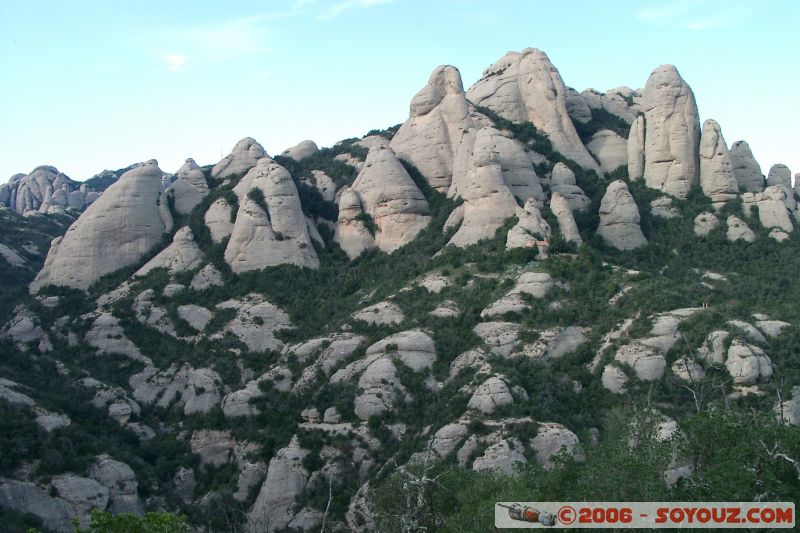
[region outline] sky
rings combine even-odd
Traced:
[[[188,156],[202,165],[218,162],[244,136],[254,136],[273,156],[309,137],[322,146],[405,121],[410,101],[438,64],[452,64],[460,69],[466,88],[507,51],[533,47],[545,50],[567,84],[579,91],[591,87],[601,91],[620,86],[643,87],[651,71],[660,64],[673,63],[694,91],[702,119],[717,119],[728,143],[747,139],[765,175],[772,164],[781,162],[800,174],[800,99],[796,98],[800,81],[800,3],[796,0],[616,0],[557,2],[550,0],[260,0],[216,1],[0,0],[0,183],[18,172],[26,173],[41,164],[51,164],[74,179],[84,180],[104,169],[116,169],[155,157],[164,171],[175,172]]]

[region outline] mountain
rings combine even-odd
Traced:
[[[799,190],[785,165],[774,165],[766,178],[744,140],[728,148],[721,125],[710,119],[701,126],[694,93],[674,66],[658,66],[641,89],[577,90],[568,87],[543,51],[508,52],[465,91],[458,68],[439,65],[414,97],[405,123],[322,148],[308,140],[273,157],[254,138],[244,138],[218,163],[201,167],[191,158],[172,176],[152,160],[97,177],[99,195],[78,210],[53,208],[76,191],[74,182],[46,166],[4,187],[0,348],[0,507],[11,532],[35,525],[54,531],[70,531],[72,517],[86,527],[92,507],[112,513],[158,511],[186,514],[193,527],[207,531],[485,531],[493,526],[494,502],[518,499],[548,501],[798,501],[800,453],[800,231]]]

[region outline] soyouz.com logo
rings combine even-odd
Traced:
[[[744,502],[500,502],[495,505],[495,527],[500,528],[595,528],[696,528],[719,529],[769,528],[795,528],[795,504],[791,502],[760,503]]]

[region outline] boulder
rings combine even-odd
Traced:
[[[730,155],[719,125],[716,121],[709,119],[704,122],[699,147],[700,169],[700,184],[704,194],[715,204],[723,203],[738,197],[738,183],[734,173]]]
[[[537,299],[543,299],[557,284],[547,272],[523,272],[517,279],[514,287],[511,289],[510,294],[526,293]]]
[[[671,369],[674,375],[681,380],[688,383],[698,383],[705,379],[705,372],[702,366],[693,359],[689,357],[679,357],[672,365]]]
[[[365,421],[374,416],[378,416],[393,408],[397,398],[397,390],[402,392],[403,388],[397,376],[397,371],[395,366],[388,357],[380,357],[372,362],[366,369],[358,381],[359,390],[363,391],[355,398],[354,409],[356,416]]]
[[[599,131],[592,136],[586,146],[590,152],[600,164],[600,172],[610,174],[620,167],[628,165],[628,141],[613,131],[605,129]]]
[[[194,329],[199,332],[201,332],[212,318],[213,314],[211,311],[204,307],[191,304],[183,305],[177,307],[178,316],[185,321]]]
[[[715,214],[709,212],[705,212],[696,216],[694,220],[694,226],[693,231],[697,236],[704,237],[708,235],[719,226],[719,220]]]
[[[553,469],[556,465],[554,459],[558,454],[563,452],[581,458],[576,449],[579,443],[578,437],[571,431],[563,425],[554,423],[539,423],[537,435],[530,442],[531,448],[536,452],[536,461],[546,469]]]
[[[226,464],[231,459],[231,453],[236,446],[236,442],[229,430],[207,430],[194,430],[190,440],[190,446],[192,453],[199,456],[201,466],[207,465],[218,468]]]
[[[211,176],[219,180],[231,177],[242,176],[255,166],[258,161],[263,158],[269,157],[262,146],[256,141],[250,137],[246,137],[237,143],[230,154],[226,156],[211,169]]]
[[[469,432],[465,425],[458,423],[450,423],[437,430],[433,437],[431,445],[431,449],[435,452],[443,459],[455,451],[458,446],[467,436]]]
[[[196,273],[190,284],[190,288],[197,291],[206,289],[210,287],[222,285],[223,284],[222,275],[218,269],[212,264],[208,264]]]
[[[81,477],[71,474],[63,474],[54,477],[51,481],[51,485],[60,498],[68,503],[72,515],[77,518],[81,527],[89,527],[89,514],[93,509],[105,510],[109,501],[109,492],[107,488],[93,479]]]
[[[606,365],[604,368],[601,379],[603,387],[615,394],[621,394],[629,379],[623,370],[616,366],[612,365]]]
[[[635,91],[627,87],[623,86],[601,93],[593,89],[586,89],[581,94],[590,109],[595,110],[603,110],[618,117],[628,124],[633,122],[639,112],[639,105],[636,100],[640,100],[640,95]]]
[[[262,269],[273,265],[290,264],[311,268],[319,268],[319,261],[309,235],[306,220],[301,207],[298,191],[288,171],[266,156],[259,160],[256,166],[248,172],[239,185],[251,185],[249,190],[240,189],[247,197],[239,197],[240,204],[235,224],[224,255],[226,261],[236,273]]]
[[[735,339],[728,350],[725,366],[732,378],[735,385],[753,385],[759,381],[767,381],[772,377],[773,371],[772,363],[770,359],[763,350],[757,347]]]
[[[599,167],[583,145],[568,114],[566,104],[567,90],[560,75],[545,53],[536,49],[527,48],[520,52],[509,52],[483,73],[483,77],[471,87],[467,93],[468,100],[478,106],[487,107],[502,117],[515,122],[530,122],[550,139],[554,150],[575,161],[585,168],[599,171]]]
[[[436,350],[434,341],[427,333],[417,330],[411,330],[394,334],[381,340],[367,348],[366,355],[383,354],[399,359],[406,366],[417,372],[431,368],[436,358]]]
[[[97,457],[95,461],[89,468],[89,476],[107,488],[109,500],[108,510],[114,514],[127,513],[138,515],[144,515],[144,507],[138,496],[138,482],[133,471],[126,463],[115,460],[104,454]]]
[[[443,193],[447,191],[452,181],[454,159],[464,131],[474,125],[464,91],[460,73],[457,68],[446,65],[439,66],[432,72],[427,85],[414,96],[410,105],[410,115],[392,139],[390,146],[398,156],[414,165],[426,179],[432,188]]]
[[[127,172],[104,192],[69,228],[61,241],[52,245],[45,266],[30,286],[33,293],[47,284],[61,285],[84,290],[105,275],[136,263],[154,247],[162,242],[163,234],[171,231],[173,223],[161,183],[162,173],[156,161],[152,160]]]
[[[250,294],[242,298],[228,300],[217,305],[217,309],[232,309],[236,310],[236,316],[223,328],[223,332],[230,332],[246,345],[251,352],[262,352],[266,350],[280,351],[284,344],[274,336],[277,331],[293,327],[287,313],[267,301],[259,294]]]
[[[655,199],[651,201],[651,212],[653,216],[669,219],[680,217],[680,214],[676,207],[673,206],[672,197],[664,196]]]
[[[757,193],[746,193],[742,195],[743,206],[746,213],[750,214],[752,204],[758,207],[759,219],[763,227],[768,229],[777,228],[787,233],[793,232],[793,224],[787,208],[787,196],[793,194],[792,190],[781,185],[769,185],[763,192]]]
[[[571,87],[566,87],[566,97],[565,101],[567,112],[570,117],[574,122],[578,122],[584,124],[591,122],[592,118],[592,112],[582,94]]]
[[[779,185],[791,189],[792,185],[792,177],[790,169],[785,164],[776,164],[771,167],[767,176],[767,186]]]
[[[375,228],[375,244],[379,249],[390,253],[413,240],[431,221],[428,203],[392,150],[386,145],[375,144],[369,152],[363,168],[351,187],[360,199],[363,210],[373,221]]]
[[[144,276],[154,269],[159,268],[167,269],[171,273],[184,272],[198,267],[202,261],[203,253],[195,241],[193,232],[188,225],[180,229],[176,232],[170,245],[145,264],[145,265],[135,272],[134,276]]]
[[[558,193],[566,199],[572,210],[585,211],[589,208],[590,201],[581,188],[576,183],[576,178],[574,172],[562,162],[558,162],[553,168],[551,175],[551,194]]]
[[[653,348],[642,343],[636,342],[622,346],[618,349],[615,355],[615,361],[626,364],[634,370],[638,378],[645,381],[654,381],[659,379],[663,376],[666,365],[666,360],[663,355]]]
[[[730,215],[727,220],[727,240],[732,241],[743,240],[752,243],[757,239],[755,234],[744,221],[733,215]]]
[[[317,145],[313,140],[305,140],[281,153],[281,156],[290,158],[296,161],[300,161],[315,154],[320,151]]]
[[[124,335],[124,331],[120,325],[118,319],[110,313],[101,313],[95,320],[90,330],[86,333],[85,338],[86,342],[100,352],[109,354],[113,353],[123,355],[133,360],[149,363],[149,359],[142,355],[138,348]]]
[[[354,313],[352,316],[355,320],[359,320],[370,324],[377,325],[400,324],[405,318],[402,310],[398,305],[391,302],[380,302]]]
[[[638,115],[631,126],[626,149],[627,153],[628,174],[630,181],[637,181],[642,179],[644,175],[644,167],[645,163],[644,156],[645,128],[645,119],[643,115]]]
[[[336,198],[336,183],[326,173],[320,170],[312,170],[311,175],[313,179],[313,184],[325,201],[334,202]]]
[[[73,528],[71,522],[72,510],[64,499],[51,497],[48,492],[38,487],[32,483],[8,479],[0,479],[0,507],[20,513],[31,514],[40,520],[44,526],[50,530],[61,533],[73,533]]]
[[[639,225],[640,217],[637,206],[624,181],[618,179],[609,185],[602,199],[600,207],[600,222],[597,232],[609,245],[621,250],[630,250],[647,245],[647,240],[643,234]]]
[[[568,201],[558,192],[553,192],[550,202],[550,208],[557,220],[559,225],[559,229],[564,239],[569,242],[579,245],[583,242],[573,215]]]
[[[764,188],[764,178],[759,164],[755,159],[749,146],[746,141],[737,141],[731,146],[730,153],[730,158],[734,173],[739,189],[743,192],[761,192]]]
[[[654,70],[648,80],[642,93],[645,118],[644,156],[645,162],[643,177],[647,186],[680,198],[686,198],[691,188],[699,183],[698,152],[700,136],[699,117],[694,95],[691,89],[673,65],[662,65]]]
[[[515,439],[504,439],[488,447],[481,456],[476,458],[473,463],[472,469],[477,472],[491,470],[498,471],[508,475],[512,475],[516,473],[516,463],[527,463],[527,460],[523,454],[511,445],[510,441],[515,441],[521,450],[522,448],[521,444]]]
[[[207,181],[203,172],[193,159],[188,158],[176,174],[176,180],[169,186],[168,193],[174,200],[174,207],[177,213],[185,215],[190,213],[203,199],[209,192]]]
[[[210,232],[212,242],[218,243],[231,235],[234,225],[234,218],[235,213],[225,197],[220,197],[210,205],[204,216],[204,221]]]
[[[483,322],[476,325],[473,330],[487,345],[494,354],[504,357],[508,357],[517,347],[519,343],[518,338],[521,325],[509,322]]]
[[[467,407],[481,412],[487,414],[493,413],[497,407],[513,403],[513,398],[505,382],[497,377],[490,377],[480,385],[476,389],[469,401]]]

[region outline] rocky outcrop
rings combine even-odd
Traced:
[[[194,430],[190,440],[190,446],[192,453],[199,456],[201,466],[208,465],[219,468],[230,460],[232,452],[236,445],[236,441],[232,436],[230,430]]]
[[[390,302],[380,302],[353,313],[352,317],[356,320],[362,321],[374,325],[398,324],[405,319],[402,309],[397,304]]]
[[[446,192],[451,184],[455,156],[465,130],[474,125],[464,91],[460,74],[457,68],[447,65],[437,67],[432,73],[426,86],[417,93],[411,101],[409,117],[393,138],[390,145],[398,157],[412,163],[427,180],[431,187],[440,192]]]
[[[98,197],[99,193],[93,191],[84,184],[74,181],[59,171],[53,166],[38,166],[29,174],[15,174],[6,184],[0,185],[0,205],[4,205],[14,212],[21,215],[28,213],[64,213],[67,209],[82,210]]]
[[[600,222],[597,232],[609,245],[621,250],[630,250],[646,245],[647,241],[639,226],[640,218],[639,212],[635,202],[624,181],[618,180],[609,184],[600,206]]]
[[[756,236],[746,223],[739,218],[733,215],[730,215],[727,220],[727,240],[732,241],[743,240],[747,242],[753,242],[756,240]]]
[[[567,91],[562,78],[545,53],[536,49],[527,48],[520,52],[509,52],[483,73],[483,77],[468,90],[467,99],[476,105],[487,107],[502,117],[515,122],[530,122],[549,137],[554,149],[586,168],[598,171],[599,167],[583,145],[568,114],[566,104]]]
[[[210,205],[204,216],[204,221],[210,232],[212,242],[218,243],[231,235],[234,225],[234,215],[233,208],[224,197],[220,197]]]
[[[211,169],[211,177],[222,180],[229,177],[242,176],[255,166],[258,161],[268,155],[262,146],[256,141],[250,137],[246,137],[237,143],[230,154],[224,158]]]
[[[281,156],[290,158],[296,161],[300,161],[317,153],[319,149],[316,143],[311,140],[305,140],[281,153]]]
[[[376,247],[374,235],[374,227],[368,224],[371,218],[364,211],[360,196],[349,187],[344,187],[339,196],[339,210],[334,239],[350,259],[354,259],[365,251]]]
[[[642,179],[644,175],[645,153],[644,155],[645,145],[645,120],[644,115],[639,115],[631,125],[628,138],[627,147],[627,154],[628,174],[630,181],[637,181]]]
[[[569,242],[579,245],[583,242],[569,204],[567,200],[558,192],[554,192],[551,197],[550,208],[557,220],[559,225],[559,229],[564,239]]]
[[[190,284],[190,288],[194,290],[203,290],[213,286],[218,286],[223,284],[222,275],[220,271],[212,264],[208,264],[196,273]]]
[[[474,409],[486,414],[490,414],[494,412],[496,408],[504,405],[513,403],[513,398],[505,382],[497,377],[490,377],[477,388],[470,399],[467,406],[470,409]]]
[[[541,423],[538,427],[537,435],[531,441],[531,448],[535,451],[537,462],[546,469],[550,469],[554,468],[556,464],[554,460],[557,455],[561,453],[565,453],[576,456],[577,459],[581,457],[575,449],[579,443],[578,437],[571,431],[563,425],[554,423]]]
[[[177,213],[182,214],[189,214],[202,200],[207,195],[209,190],[204,173],[192,158],[188,158],[176,174],[176,178],[169,188],[168,193],[174,200],[174,207]]]
[[[360,392],[354,402],[354,411],[357,417],[365,421],[374,416],[378,416],[394,408],[398,399],[399,393],[403,391],[403,387],[397,376],[397,370],[391,359],[387,357],[380,357],[369,364],[359,379],[358,384]]]
[[[635,91],[627,87],[623,86],[608,90],[604,93],[591,89],[586,89],[580,93],[589,108],[592,109],[603,110],[622,119],[626,124],[631,124],[636,118],[639,108],[640,95]]]
[[[540,212],[536,204],[535,200],[531,198],[525,204],[524,208],[518,208],[517,212],[518,222],[507,234],[506,249],[523,248],[530,248],[535,246],[541,241],[549,241],[551,234],[551,228]],[[540,246],[540,253],[542,249]]]
[[[251,187],[239,200],[240,205],[235,223],[224,256],[233,271],[239,273],[282,264],[292,264],[303,267],[318,268],[319,261],[310,238],[305,217],[302,210],[297,189],[288,171],[267,157],[260,159],[256,167],[249,171],[240,184],[248,183]]]
[[[375,144],[369,152],[363,168],[354,182],[351,188],[359,197],[364,212],[371,218],[374,225],[374,234],[375,244],[379,249],[390,253],[414,239],[430,222],[429,207],[427,201],[391,149],[385,144]]]
[[[647,186],[680,198],[686,198],[690,189],[698,183],[699,176],[698,151],[700,134],[699,117],[694,95],[687,83],[683,80],[675,67],[671,65],[662,65],[654,70],[650,76],[642,93],[645,118],[644,156],[645,162],[643,177]]]
[[[592,120],[592,114],[591,109],[581,93],[579,93],[571,87],[566,87],[566,97],[565,101],[567,112],[571,119],[575,122],[586,124]]]
[[[265,300],[263,296],[254,293],[241,298],[228,300],[217,305],[217,309],[232,309],[236,310],[236,315],[229,323],[224,326],[223,331],[231,333],[244,343],[251,352],[262,352],[266,350],[280,351],[284,344],[274,336],[277,331],[293,327],[288,315],[284,311]]]
[[[576,183],[576,178],[574,172],[567,166],[564,163],[560,162],[553,167],[551,174],[551,185],[550,183],[551,194],[557,193],[564,197],[570,206],[571,210],[585,211],[589,208],[590,201],[581,188]]]
[[[746,193],[742,195],[743,205],[745,212],[749,215],[751,211],[751,206],[758,206],[758,211],[759,219],[763,227],[768,229],[777,228],[787,233],[793,232],[793,224],[786,205],[787,201],[787,193],[792,195],[792,190],[780,185],[771,185],[759,193]]]
[[[109,500],[108,510],[114,514],[127,513],[138,515],[144,514],[144,507],[138,496],[138,482],[133,471],[126,463],[112,459],[107,455],[99,455],[89,469],[89,476],[107,488]]]
[[[708,119],[704,122],[699,146],[700,168],[700,184],[705,195],[710,198],[713,203],[718,204],[734,199],[738,196],[738,183],[734,173],[730,155],[719,125],[716,121]]]
[[[47,284],[60,285],[85,290],[102,276],[136,263],[155,246],[161,242],[164,233],[171,231],[173,224],[161,183],[161,172],[156,161],[152,160],[126,173],[116,182],[73,223],[61,241],[52,245],[45,266],[31,285],[32,293]]]
[[[46,528],[61,533],[70,533],[74,530],[71,524],[72,512],[66,501],[50,496],[48,492],[38,487],[32,483],[14,480],[2,479],[0,483],[0,507],[21,513],[31,514],[38,518]]]
[[[607,130],[601,130],[594,134],[586,145],[589,151],[600,164],[600,171],[607,174],[613,172],[619,167],[628,165],[628,141],[613,131]]]
[[[785,164],[776,164],[771,167],[767,176],[767,186],[779,185],[791,189],[792,185],[791,180],[792,182],[791,171]]]
[[[739,385],[752,385],[761,380],[768,380],[772,377],[773,371],[772,361],[762,349],[747,343],[735,339],[728,350],[725,366],[733,379],[734,384]]]
[[[749,146],[746,141],[737,141],[731,146],[730,153],[730,157],[734,173],[740,190],[744,192],[761,192],[764,188],[764,178],[759,164],[755,159]]]
[[[704,237],[708,235],[719,226],[719,219],[713,213],[705,212],[696,216],[694,220],[694,232],[697,236]]]
[[[143,276],[157,268],[162,268],[166,269],[171,273],[181,272],[197,268],[200,264],[203,256],[202,252],[194,239],[194,234],[187,225],[177,231],[174,236],[171,244],[163,250],[136,272],[133,276]]]
[[[474,460],[472,468],[475,471],[495,470],[510,475],[516,474],[516,463],[527,463],[527,460],[522,452],[516,448],[524,449],[517,439],[504,439],[486,448],[483,454]]]
[[[294,516],[295,501],[296,497],[302,494],[308,482],[309,472],[303,467],[302,462],[308,452],[300,447],[297,437],[293,437],[288,446],[280,449],[270,461],[266,478],[261,487],[258,495],[247,517],[247,531],[254,532],[269,532],[285,528]]]

